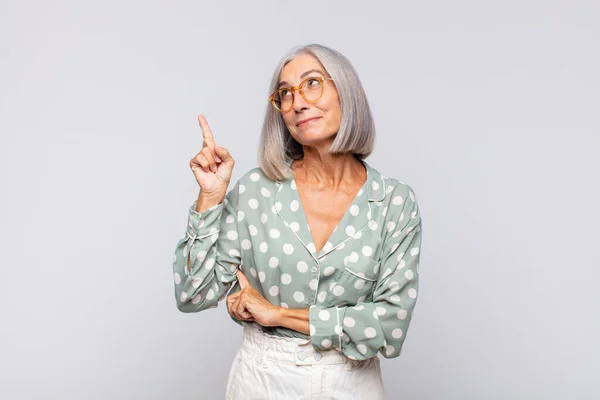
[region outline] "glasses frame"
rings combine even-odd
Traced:
[[[324,93],[324,83],[329,80],[333,81],[333,78],[317,76],[308,77],[298,84],[298,85],[287,88],[280,88],[275,91],[269,96],[269,100],[276,109],[281,112],[286,112],[292,109],[295,101],[295,90],[299,93],[306,102],[311,103],[315,103],[319,101],[322,97]],[[314,100],[308,100],[305,96],[301,88],[307,81],[313,79],[320,81],[322,89],[320,96]],[[282,90],[290,90],[292,94],[292,100],[291,104],[289,108],[284,110],[280,109],[276,104],[275,99],[275,95]]]

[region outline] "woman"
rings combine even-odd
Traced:
[[[336,51],[320,45],[309,45],[289,52],[276,68],[271,85],[271,107],[267,110],[261,138],[258,167],[248,172],[226,194],[234,163],[233,158],[225,148],[217,146],[205,117],[198,117],[204,138],[203,149],[189,162],[200,188],[199,198],[190,207],[187,234],[178,242],[174,259],[175,292],[179,311],[196,312],[213,307],[230,292],[226,302],[231,317],[244,328],[242,344],[231,369],[227,387],[227,399],[383,399],[383,389],[378,352],[388,359],[399,356],[411,318],[417,295],[421,234],[421,219],[414,193],[406,183],[382,175],[364,161],[373,149],[374,127],[369,107],[357,74],[347,59]]]

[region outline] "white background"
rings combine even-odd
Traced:
[[[588,399],[600,397],[599,253],[598,248],[600,65],[600,4],[596,1],[302,1],[223,2],[209,1],[1,1],[0,6],[0,269],[0,398],[13,399],[222,399],[228,372],[241,338],[241,328],[229,319],[224,302],[216,309],[189,315],[177,311],[173,294],[172,253],[185,228],[188,208],[199,191],[188,164],[203,144],[196,114],[205,113],[218,143],[228,148],[237,160],[233,181],[257,164],[256,151],[272,72],[279,58],[293,46],[315,42],[337,49],[349,58],[361,77],[377,123],[376,151],[366,161],[383,173],[411,184],[417,196],[423,219],[420,296],[401,357],[381,361],[389,399]]]

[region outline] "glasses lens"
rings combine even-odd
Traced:
[[[292,93],[289,89],[283,88],[277,91],[273,97],[273,102],[276,108],[280,110],[285,110],[289,109],[292,105],[293,101],[293,97]]]
[[[323,87],[321,80],[314,78],[309,78],[303,82],[301,89],[304,96],[308,101],[315,101],[319,99],[322,95]]]

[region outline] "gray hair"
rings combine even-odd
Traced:
[[[322,64],[326,71],[333,80],[338,93],[341,110],[341,122],[339,130],[329,150],[330,154],[351,153],[359,159],[364,159],[372,152],[375,135],[374,123],[369,105],[363,88],[356,71],[347,58],[337,51],[319,44],[310,44],[292,49],[281,59],[274,72],[271,82],[269,94],[276,90],[284,66],[300,54],[308,54],[314,57]],[[260,141],[258,157],[259,166],[265,175],[274,181],[287,179],[291,174],[290,165],[292,161],[303,157],[302,145],[295,140],[289,132],[279,111],[269,104],[264,119]]]

